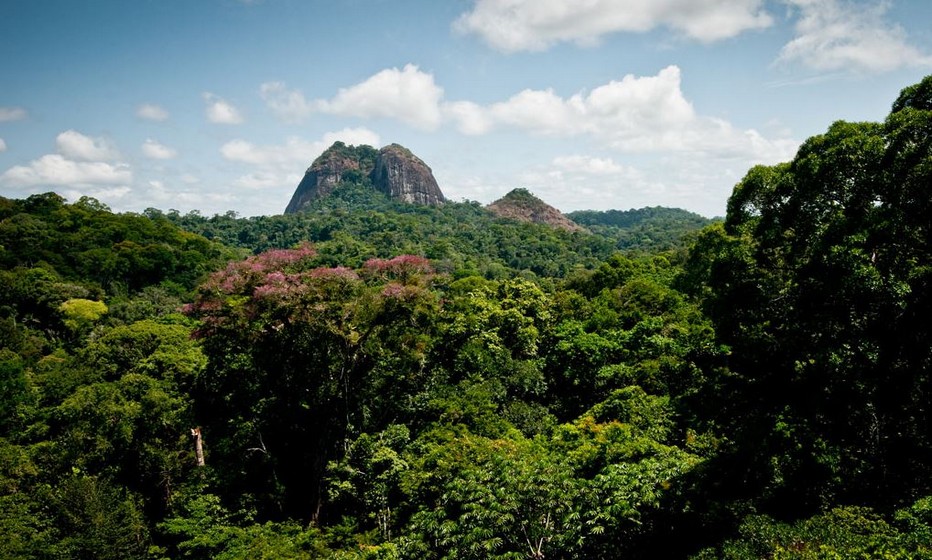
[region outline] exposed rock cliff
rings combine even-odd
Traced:
[[[428,205],[440,205],[445,199],[429,167],[411,152],[398,144],[392,144],[377,151],[370,146],[349,146],[337,141],[315,160],[304,175],[285,211],[286,215],[299,212],[314,200],[328,196],[342,181],[365,184],[403,202]]]
[[[426,164],[407,149],[397,144],[392,144],[381,149],[371,176],[373,185],[378,190],[385,193],[391,197],[409,203],[428,205],[441,205],[445,200],[434,177],[430,168]]]
[[[304,177],[298,186],[285,210],[286,214],[295,213],[315,199],[327,197],[341,182],[367,176],[371,173],[378,154],[375,149],[369,146],[348,146],[341,142],[336,142],[316,158],[306,172]]]
[[[500,199],[485,207],[497,216],[514,220],[548,225],[552,227],[569,231],[583,231],[583,228],[565,216],[557,209],[547,204],[522,187],[513,190]]]

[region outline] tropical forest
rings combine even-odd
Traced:
[[[54,192],[0,201],[0,558],[21,559],[734,559],[931,559],[932,544],[932,82],[932,76],[901,91],[884,122],[838,122],[803,143],[791,161],[747,170],[716,220],[668,207],[561,213],[521,187],[491,205],[446,200],[432,187],[396,190],[393,177],[430,174],[407,148],[335,145],[312,165],[284,215],[249,217],[158,209],[120,213],[89,196],[70,202]]]

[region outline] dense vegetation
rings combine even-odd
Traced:
[[[617,210],[599,211],[577,211],[567,214],[568,218],[595,233],[613,240],[616,249],[632,251],[663,251],[675,246],[688,234],[709,225],[712,221],[699,215],[682,209],[659,207],[648,207],[624,211]]]
[[[689,226],[690,216],[647,208],[651,243],[617,253],[618,242],[646,223],[627,213],[574,214],[592,233],[571,233],[496,219],[471,202],[426,208],[395,204],[350,181],[304,215],[247,219],[147,210],[144,215],[114,214],[91,198],[68,204],[55,194],[0,201],[0,558],[731,558],[932,558],[932,420],[929,408],[931,355],[928,317],[932,307],[932,82],[932,77],[902,92],[885,123],[839,123],[805,143],[791,163],[753,168],[734,190],[724,222]],[[656,217],[677,216],[665,230]]]
[[[563,278],[578,268],[591,269],[620,249],[636,251],[656,251],[682,247],[684,236],[711,222],[688,212],[661,208],[630,211],[632,217],[623,225],[605,227],[597,233],[564,231],[546,226],[498,218],[474,202],[448,203],[438,207],[414,205],[393,200],[372,189],[367,178],[347,182],[329,196],[315,201],[299,214],[238,218],[232,213],[207,218],[194,213],[148,211],[152,216],[163,217],[183,228],[230,246],[246,248],[255,252],[278,248],[288,248],[303,241],[314,242],[322,259],[333,265],[360,266],[369,258],[388,258],[402,253],[422,255],[430,259],[437,270],[461,276],[474,275],[501,279],[519,273],[540,279]]]

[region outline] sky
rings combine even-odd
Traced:
[[[932,73],[932,1],[919,0],[1,0],[0,5],[0,195],[12,199],[55,190],[70,201],[90,195],[119,213],[153,209],[247,216],[281,214],[308,166],[334,141],[378,147],[399,142],[429,164],[447,199],[488,203],[521,186],[562,211],[677,206],[710,217],[723,215],[730,191],[752,165],[789,161],[805,138],[824,132],[833,121],[883,121],[900,90]]]

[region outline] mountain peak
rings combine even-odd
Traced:
[[[346,182],[366,185],[391,197],[409,203],[432,205],[440,205],[446,201],[429,167],[408,149],[398,144],[391,144],[379,150],[367,145],[352,146],[337,141],[313,161],[289,202],[284,214],[298,213],[315,200],[328,196],[342,183]]]
[[[501,198],[490,204],[486,208],[498,217],[514,220],[548,225],[555,228],[570,231],[583,231],[583,228],[568,218],[555,208],[549,205],[524,188],[516,188],[511,191]]]

